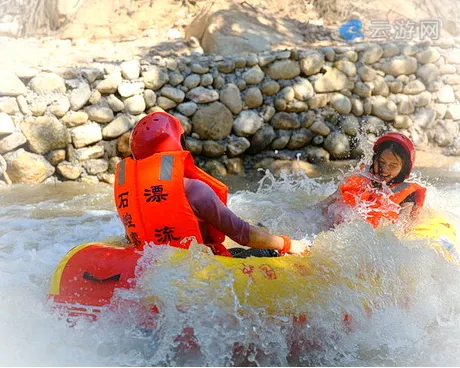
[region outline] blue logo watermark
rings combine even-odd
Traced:
[[[348,41],[353,40],[357,38],[364,38],[364,36],[363,32],[361,32],[363,26],[361,20],[357,19],[351,19],[346,23],[342,25],[339,29],[339,33],[344,39]]]

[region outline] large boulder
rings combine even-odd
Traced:
[[[21,148],[11,154],[6,158],[7,166],[7,173],[13,184],[14,183],[19,183],[32,184],[41,183],[55,173],[55,169],[43,156],[28,152]]]
[[[223,139],[229,135],[233,126],[233,116],[230,110],[223,104],[219,102],[214,102],[200,109],[194,114],[192,122],[193,126],[193,131],[199,135],[201,139],[208,139],[219,140]]]
[[[253,52],[257,53],[269,49],[282,49],[303,43],[303,37],[298,28],[288,21],[266,17],[262,14],[236,3],[218,0],[208,4],[186,29],[186,39],[194,37],[201,41],[201,45],[206,54],[231,55]]]
[[[66,147],[70,139],[68,132],[64,124],[52,116],[44,116],[42,117],[26,119],[21,125],[22,132],[27,139],[30,151],[42,155],[54,150]]]

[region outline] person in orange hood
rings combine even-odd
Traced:
[[[379,226],[383,217],[394,223],[400,221],[407,225],[424,204],[426,188],[416,183],[407,181],[411,173],[415,160],[415,149],[411,140],[403,134],[391,132],[384,135],[377,139],[373,148],[374,153],[372,163],[369,167],[363,167],[361,171],[346,178],[335,193],[322,202],[323,214],[328,215],[333,224],[343,221],[343,214],[346,209],[352,209],[375,228]]]
[[[188,249],[192,240],[210,246],[217,255],[232,256],[223,244],[226,235],[239,244],[257,249],[260,253],[254,252],[245,255],[274,256],[285,254],[302,254],[309,248],[306,242],[293,240],[283,235],[277,236],[257,227],[252,226],[238,217],[226,206],[228,189],[225,185],[195,166],[191,153],[184,150],[184,130],[176,117],[164,112],[154,112],[141,119],[133,129],[130,138],[131,157],[126,158],[117,165],[114,187],[114,197],[119,217],[123,223],[128,237],[133,246],[142,247],[148,244],[167,244],[171,246]]]

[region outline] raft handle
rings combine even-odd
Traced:
[[[100,282],[115,281],[119,281],[120,279],[121,274],[119,274],[103,279],[101,279],[97,278],[89,273],[90,272],[85,271],[83,275],[83,278],[91,281]]]

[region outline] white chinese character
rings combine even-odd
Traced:
[[[438,40],[440,37],[440,20],[423,20],[425,21],[420,21],[420,38],[424,40],[427,36],[433,40]]]
[[[395,22],[395,29],[396,27],[395,38],[397,40],[412,40],[416,29],[416,23],[410,20],[404,19],[397,19]]]
[[[370,22],[371,24],[369,28],[372,31],[371,38],[384,38],[388,39],[391,38],[391,32],[392,28],[388,21],[386,20],[371,20]]]

